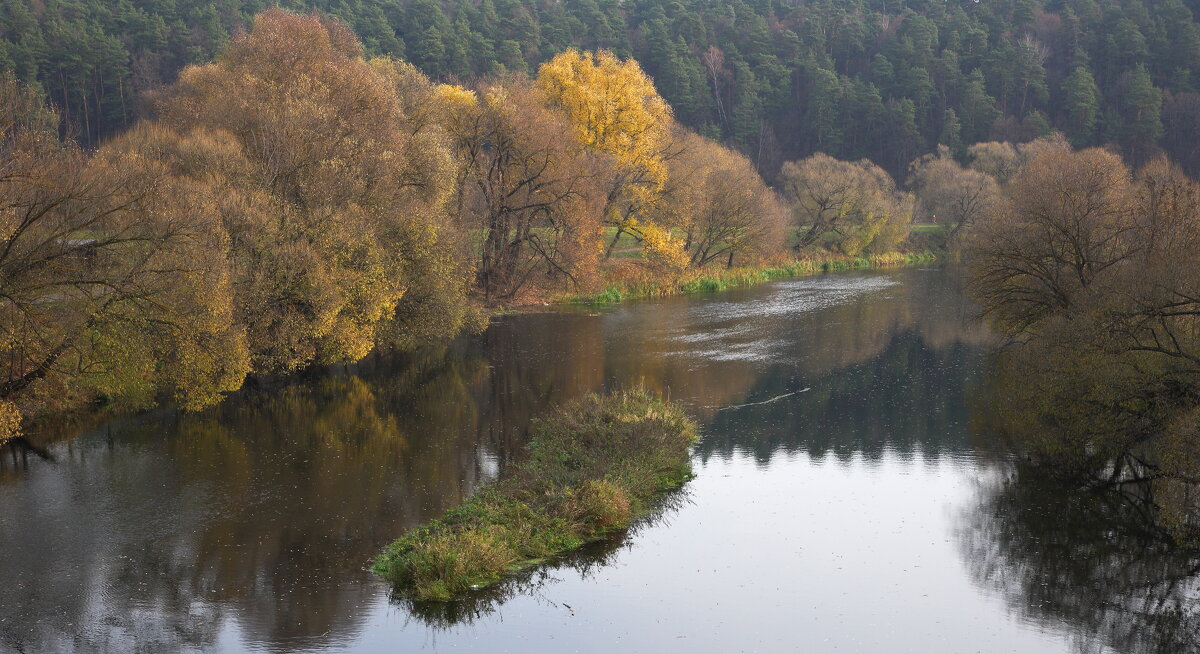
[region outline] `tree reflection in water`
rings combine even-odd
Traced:
[[[963,324],[969,310],[954,275],[908,269],[885,275],[845,275],[809,278],[719,295],[624,305],[606,311],[504,316],[481,336],[462,339],[443,350],[402,357],[374,356],[356,366],[245,392],[213,411],[184,417],[167,411],[93,424],[82,419],[36,437],[56,462],[18,452],[0,457],[0,552],[0,651],[165,651],[226,647],[290,651],[359,642],[380,632],[370,619],[388,590],[367,569],[372,556],[406,529],[444,513],[522,454],[532,417],[582,393],[640,384],[688,403],[704,426],[705,438],[696,451],[702,461],[717,462],[745,452],[764,464],[802,454],[818,462],[876,461],[893,453],[901,460],[978,456],[978,444],[968,440],[963,389],[974,385],[988,338]],[[484,618],[521,592],[547,593],[555,577],[575,578],[575,569],[594,572],[623,550],[620,540],[550,565],[465,604],[411,606],[413,627],[442,628]],[[785,401],[738,410],[722,409],[808,388]]]
[[[1200,554],[1175,547],[1167,534],[1154,527],[1140,501],[1117,493],[1071,489],[1025,468],[1011,473],[1000,473],[981,487],[979,502],[964,512],[959,540],[963,555],[977,583],[1000,591],[1012,611],[1027,621],[1069,624],[1078,652],[1107,651],[1173,654],[1200,652]]]

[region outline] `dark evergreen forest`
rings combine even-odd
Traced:
[[[505,71],[535,73],[538,65],[568,47],[603,48],[635,58],[651,76],[681,122],[745,152],[771,180],[782,162],[821,151],[843,159],[869,158],[899,176],[911,160],[943,143],[960,156],[968,144],[989,140],[1023,141],[1060,129],[1078,147],[1114,143],[1134,165],[1163,150],[1193,175],[1200,173],[1200,0],[561,0],[285,0],[276,4],[292,10],[314,10],[341,18],[355,30],[370,53],[405,57],[435,79],[464,81]],[[209,61],[255,14],[274,4],[263,0],[6,0],[0,8],[0,67],[39,85],[79,142],[93,146],[139,119],[144,92],[173,81],[184,65]]]

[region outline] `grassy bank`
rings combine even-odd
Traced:
[[[626,391],[601,397],[592,395],[568,404],[536,424],[527,460],[511,468],[506,478],[479,490],[466,504],[445,514],[442,518],[414,529],[387,547],[375,562],[373,570],[394,583],[399,594],[417,600],[449,600],[502,579],[508,573],[630,527],[661,493],[683,484],[691,475],[689,447],[697,437],[696,426],[678,407],[643,391]]]
[[[630,265],[613,269],[603,290],[597,293],[569,295],[558,298],[557,302],[581,304],[610,304],[632,299],[643,299],[701,292],[711,292],[758,284],[778,279],[831,272],[922,264],[936,262],[940,257],[932,252],[914,253],[893,252],[854,258],[829,255],[821,258],[769,262],[759,267],[713,268],[687,270],[672,276],[665,276],[644,266]]]

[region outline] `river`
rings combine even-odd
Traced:
[[[1130,527],[1122,508],[1091,498],[1071,497],[1018,478],[978,408],[987,401],[987,357],[994,340],[972,318],[958,275],[944,270],[911,268],[786,280],[748,289],[605,308],[501,316],[485,333],[416,355],[376,357],[291,383],[247,390],[199,416],[167,411],[34,434],[36,448],[0,450],[0,651],[27,652],[736,652],[1151,652],[1194,646],[1198,592],[1195,562]],[[521,454],[532,416],[581,393],[641,384],[685,404],[702,425],[693,481],[627,536],[531,572],[467,603],[419,605],[396,601],[367,568],[374,553],[407,529],[454,506]]]

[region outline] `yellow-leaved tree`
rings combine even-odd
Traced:
[[[587,147],[611,156],[615,162],[606,187],[605,220],[617,230],[607,252],[609,256],[622,233],[629,232],[641,239],[648,254],[678,268],[687,264],[687,257],[679,240],[649,217],[649,210],[658,199],[669,175],[664,157],[671,144],[672,111],[656,90],[652,81],[633,59],[623,61],[609,51],[590,52],[571,49],[560,54],[539,68],[537,83],[551,105],[562,108],[573,125],[576,138]]]

